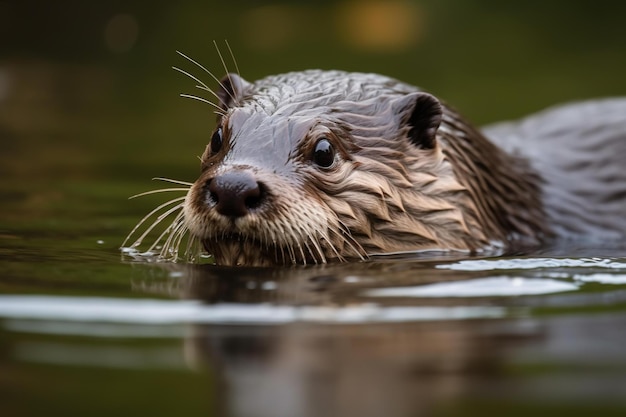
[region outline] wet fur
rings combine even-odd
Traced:
[[[623,159],[625,126],[617,114],[605,135],[598,135],[609,109],[595,110],[595,130],[567,124],[572,121],[552,112],[518,123],[489,128],[486,132],[497,139],[498,147],[448,106],[414,87],[380,75],[324,71],[309,71],[272,76],[250,84],[234,73],[223,78],[215,92],[193,75],[179,69],[199,83],[198,87],[213,94],[218,102],[212,103],[225,139],[224,149],[214,156],[208,151],[202,156],[202,173],[189,190],[183,202],[175,198],[144,218],[138,227],[155,215],[159,216],[130,247],[138,247],[149,231],[171,214],[176,217],[148,250],[160,250],[159,258],[177,260],[184,244],[187,259],[195,262],[200,245],[221,265],[263,265],[324,263],[336,260],[366,259],[373,254],[433,249],[457,250],[473,252],[496,246],[507,249],[537,246],[556,235],[578,233],[614,231],[610,236],[621,235],[626,231],[624,207],[626,181],[624,170],[596,171],[581,168],[592,166],[597,157],[584,145],[575,144],[590,156],[581,160],[578,150],[554,162],[560,150],[544,151],[550,148],[549,136],[567,145],[569,136],[595,136],[606,149],[617,146]],[[260,183],[264,194],[263,204],[246,216],[233,219],[217,213],[207,196],[207,186],[213,178],[231,171],[246,172]],[[311,153],[317,138],[328,137],[338,153],[336,164],[330,169],[321,169],[311,162]],[[591,173],[593,192],[566,181],[564,172]],[[604,205],[613,217],[593,220],[593,209]]]
[[[611,98],[563,105],[548,109],[519,121],[502,123],[484,128],[484,132],[495,144],[508,153],[527,162],[534,171],[541,173],[542,183],[542,196],[548,224],[552,233],[562,239],[593,240],[611,243],[623,239],[626,232],[626,98]]]
[[[269,77],[250,85],[233,74],[223,82],[230,89],[219,94],[225,114],[219,121],[232,148],[211,159],[207,153],[203,157],[203,173],[191,189],[184,209],[187,224],[192,234],[200,237],[209,253],[213,254],[219,264],[323,263],[335,259],[365,258],[372,254],[439,248],[474,251],[505,242],[521,241],[537,243],[547,231],[544,224],[537,176],[523,163],[501,152],[453,111],[416,88],[379,75],[347,73],[336,71],[308,71]],[[204,184],[228,170],[248,170],[267,190],[269,202],[263,209],[233,221],[221,215],[206,204]],[[309,157],[311,146],[321,136],[330,138],[341,158],[333,169],[321,169],[312,164]],[[275,166],[283,167],[281,172],[275,174]]]

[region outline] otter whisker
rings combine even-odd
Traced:
[[[227,39],[226,41],[225,39],[225,43],[229,51],[232,61],[235,66],[236,71],[237,75],[241,76],[238,65],[232,50]]]
[[[232,96],[232,95],[229,91],[219,79],[211,72],[205,67],[186,55],[179,51],[177,51],[177,53],[191,62],[196,65],[207,73],[212,79],[216,81],[221,88],[225,91],[228,92],[229,96],[236,102],[236,98]],[[219,49],[218,52],[219,54]],[[232,80],[231,83],[232,85]]]
[[[205,83],[195,76],[184,70],[175,66],[170,67],[176,71],[190,78],[198,83],[197,87],[203,90],[212,93],[219,101],[219,96]]]
[[[188,229],[187,228],[183,220],[183,214],[181,211],[170,227],[171,228],[171,232],[164,244],[161,250],[160,254],[162,258],[166,258],[166,254],[170,254],[170,259],[177,260],[179,251],[181,241],[185,234]]]
[[[177,210],[181,209],[183,206],[183,202],[169,209],[165,212],[157,217],[157,218],[139,238],[133,243],[132,247],[136,247],[140,245],[144,238],[159,224],[167,217],[173,213]],[[164,205],[159,206],[159,210]],[[181,200],[180,198],[176,200]],[[158,242],[161,237],[159,237]],[[167,202],[170,203],[172,202]]]
[[[183,70],[177,67],[172,66],[174,67],[171,68],[191,78],[201,84],[194,87],[210,93],[218,99],[218,101],[221,100],[219,96],[214,90],[209,87],[203,82],[194,76]],[[216,103],[213,103],[213,105],[221,109],[222,109],[220,105],[219,107]]]
[[[228,69],[220,50],[218,46],[216,41],[214,40],[213,42],[215,46],[216,50],[221,61],[227,77],[232,88],[234,88],[234,85],[230,71]],[[230,91],[228,89],[224,89],[235,103],[240,104],[238,99],[232,95]]]
[[[297,243],[297,246],[300,253],[303,264],[303,265],[307,265],[306,258],[306,256],[303,249],[301,244],[299,243]]]
[[[189,232],[188,226],[185,231],[185,235],[187,236],[187,240],[185,248],[184,257],[185,261],[189,262],[194,257],[190,255],[192,249],[195,249],[195,238],[193,234],[187,232]],[[182,241],[182,236],[181,239]]]
[[[162,247],[159,253],[159,258],[166,260],[170,260],[176,262],[179,252],[180,244],[177,240],[181,232],[184,236],[185,229],[180,222],[175,225],[173,223],[168,237]]]
[[[320,263],[327,263],[327,261],[326,257],[325,257],[317,239],[315,239],[311,236],[309,236],[309,240],[313,245],[316,251],[319,256]],[[312,252],[311,254],[315,259],[315,256]]]
[[[178,250],[178,245],[176,241],[179,236],[179,232],[182,230],[184,234],[185,225],[183,219],[184,215],[182,211],[177,214],[175,218],[170,225],[166,230],[170,230],[170,234],[164,243],[160,254],[164,254],[173,250],[177,252]]]
[[[198,247],[199,240],[196,236],[189,232],[187,235],[188,236],[185,253],[184,255],[187,262],[194,262],[197,260],[197,256],[199,252]],[[186,231],[189,231],[188,227]]]
[[[152,252],[157,247],[159,243],[164,237],[165,236],[171,232],[174,224],[179,224],[177,223],[183,215],[182,210],[176,217],[172,223],[164,230],[154,242],[147,250],[147,252]],[[152,228],[162,220],[162,219],[154,223],[151,227]],[[174,211],[169,211],[168,215],[172,213]],[[181,208],[180,207],[180,206],[175,207],[175,209]],[[148,232],[148,231],[144,234],[145,236]]]
[[[133,195],[127,199],[132,199],[137,198],[143,196],[159,193],[164,192],[186,191],[188,191],[188,188],[163,188],[165,189],[160,189],[152,190]]]
[[[340,227],[338,231],[333,228],[329,228],[330,232],[331,231],[341,239],[343,243],[350,247],[361,260],[366,260],[368,256],[366,251],[352,235],[349,229],[343,222],[339,221]]]
[[[165,260],[176,261],[178,257],[178,252],[179,248],[173,241],[173,237],[178,235],[178,231],[181,225],[180,223],[176,224],[176,225],[172,224],[165,233],[169,233],[169,235],[163,244],[159,253],[159,258]]]
[[[289,254],[290,260],[292,264],[296,264],[297,262],[294,250],[292,245],[289,243],[287,244],[287,249]]]
[[[276,263],[280,263],[279,257],[279,253],[282,258],[282,262],[284,265],[285,261],[284,248],[282,245],[277,244],[275,237],[267,230],[263,230],[263,238],[265,241],[268,249],[272,248],[273,250]]]
[[[331,241],[329,236],[325,233],[323,234],[322,234],[321,238],[325,240],[326,244],[328,245],[335,255],[340,262],[344,262],[345,258],[341,255]]]
[[[189,94],[185,94],[183,93],[178,96],[185,98],[193,99],[210,105],[218,109],[218,114],[221,116],[225,116],[225,113],[224,113],[222,108],[216,104],[204,98],[196,96]]]
[[[159,177],[155,177],[151,179],[154,180],[160,181],[173,183],[182,185],[186,185],[190,187],[194,184],[193,183],[179,180],[169,179],[171,178]]]
[[[179,197],[168,201],[160,205],[151,211],[140,220],[131,231],[126,238],[122,244],[122,247],[126,247],[126,244],[128,241],[134,234],[138,229],[140,227],[151,217],[162,209],[174,203],[184,200],[186,196],[182,197]],[[130,247],[136,247],[140,245],[142,238],[135,241]],[[176,207],[182,207],[182,203],[175,206]]]
[[[178,236],[176,242],[176,252],[178,256],[178,252],[179,254],[183,238],[188,234],[189,229],[187,225],[183,222],[180,222],[184,225],[183,226],[178,232]]]

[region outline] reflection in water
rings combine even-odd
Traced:
[[[417,308],[427,305],[451,308],[468,306],[502,308],[510,319],[444,320],[410,320],[400,323],[378,323],[365,317],[356,324],[329,325],[317,322],[294,322],[279,326],[217,326],[198,324],[191,327],[185,343],[186,358],[193,367],[216,369],[220,381],[219,406],[223,415],[244,416],[312,416],[327,415],[350,416],[405,416],[438,414],[465,403],[493,402],[494,396],[506,404],[548,401],[566,408],[573,397],[585,403],[626,398],[626,372],[605,373],[606,364],[626,371],[626,358],[619,347],[626,343],[626,335],[613,330],[626,324],[626,315],[539,319],[520,307],[534,298],[501,299],[497,306],[490,296],[497,295],[497,289],[479,301],[459,297],[406,302],[402,299],[378,300],[381,306],[411,306]],[[234,274],[232,269],[196,266],[174,267],[185,270],[179,288],[181,297],[213,303],[234,302],[255,304],[329,306],[344,310],[371,300],[367,293],[381,286],[413,284],[427,288],[446,281],[475,279],[486,271],[461,275],[445,268],[433,269],[430,263],[413,265],[389,263],[313,268],[242,270]],[[563,291],[579,289],[571,280],[562,279]],[[624,301],[623,294],[613,301],[618,304]],[[538,274],[535,269],[526,278]],[[555,305],[564,306],[563,298]],[[509,304],[515,308],[504,310]]]
[[[444,402],[461,395],[469,381],[463,376],[491,372],[499,365],[493,344],[507,345],[506,337],[490,337],[471,330],[484,325],[484,321],[452,320],[441,323],[441,317],[431,316],[438,322],[409,320],[399,323],[379,323],[365,315],[354,323],[330,325],[323,322],[294,322],[279,326],[225,326],[193,325],[185,342],[187,359],[195,367],[217,369],[221,414],[237,416],[315,416],[326,415],[349,416],[412,416],[417,411],[428,413]],[[335,266],[319,268],[271,269],[239,271],[235,276],[232,269],[207,267],[186,267],[182,297],[205,300],[210,303],[243,302],[254,304],[270,302],[274,305],[309,306],[325,307],[327,311],[348,312],[368,304],[366,300],[359,301],[359,294],[382,273],[387,273],[397,267],[378,265],[354,265],[350,268]],[[399,271],[396,280],[405,281],[410,277]],[[269,291],[263,288],[268,281],[276,289]],[[442,311],[459,306],[440,306]],[[419,310],[425,306],[408,306]]]
[[[210,388],[217,416],[365,416],[468,415],[498,414],[523,405],[571,413],[581,404],[590,407],[608,402],[614,411],[626,409],[626,333],[617,330],[626,327],[623,261],[616,259],[571,262],[555,258],[532,268],[524,268],[524,259],[441,259],[285,268],[224,268],[207,265],[152,264],[135,266],[134,290],[175,299],[146,299],[0,295],[0,313],[5,331],[107,340],[171,340],[166,344],[145,346],[78,343],[72,339],[15,342],[14,358],[20,362],[70,367],[159,370],[188,368],[215,376]],[[562,314],[578,309],[584,314]]]
[[[223,406],[236,416],[317,416],[321,415],[360,416],[412,416],[418,411],[427,413],[447,401],[458,398],[471,388],[474,379],[499,373],[504,349],[515,340],[541,336],[533,334],[510,338],[506,335],[480,335],[483,324],[449,323],[443,326],[422,323],[384,325],[327,327],[318,325],[302,326],[286,326],[268,329],[194,327],[192,336],[187,339],[188,358],[198,365],[205,364],[218,368],[223,393],[217,397],[224,401]]]

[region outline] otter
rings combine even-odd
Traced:
[[[436,249],[472,253],[497,249],[507,251],[537,247],[552,239],[593,235],[602,239],[623,236],[626,231],[626,173],[621,164],[626,158],[626,100],[620,99],[578,104],[550,110],[517,123],[502,124],[480,131],[446,103],[421,89],[383,75],[319,70],[311,70],[270,76],[251,83],[231,72],[219,82],[216,126],[201,160],[201,174],[169,214],[179,210],[175,220],[164,233],[169,234],[160,255],[177,254],[184,234],[189,233],[191,246],[200,244],[218,265],[264,266],[368,259],[373,255]]]

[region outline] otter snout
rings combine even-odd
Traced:
[[[256,209],[262,204],[264,198],[264,194],[260,184],[251,173],[244,171],[228,171],[209,180],[206,186],[206,193],[207,201],[210,206],[214,206],[215,210],[222,215],[233,218],[246,216],[250,211]]]

